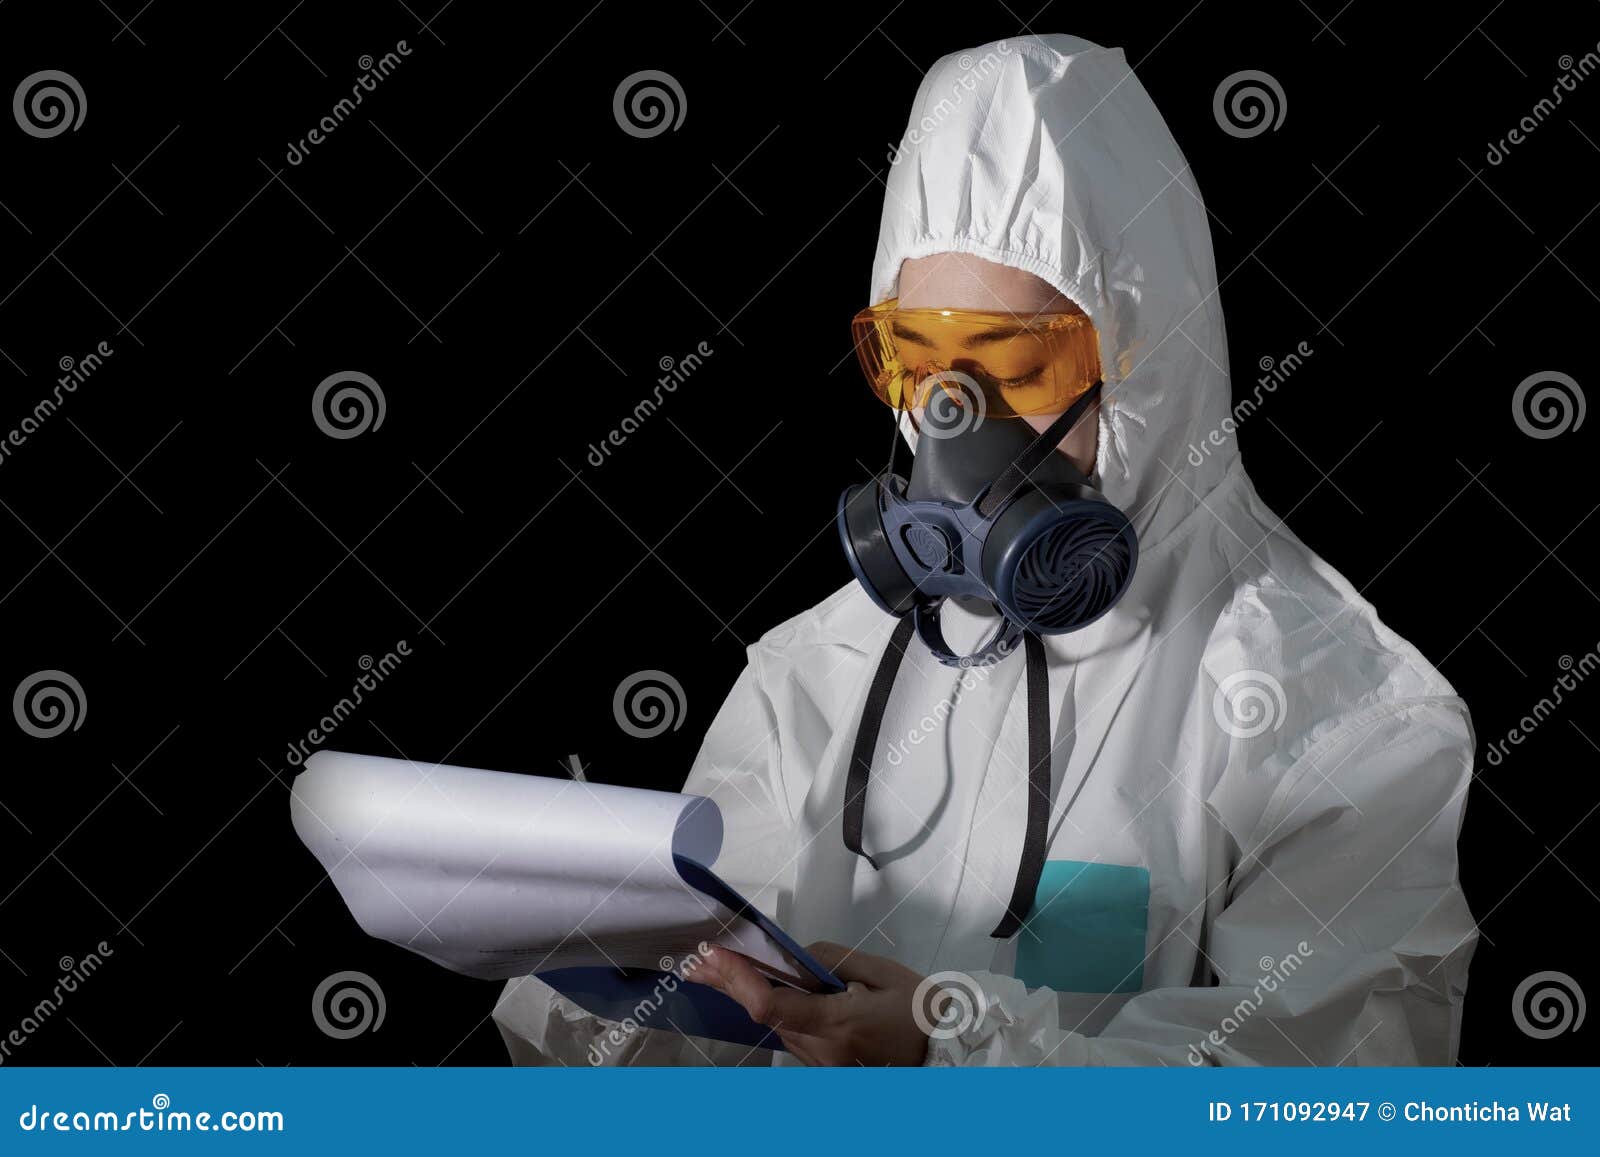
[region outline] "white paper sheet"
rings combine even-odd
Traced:
[[[602,965],[673,970],[703,943],[721,944],[755,958],[787,978],[798,972],[766,933],[684,883],[673,863],[675,853],[711,868],[721,847],[722,818],[714,802],[702,797],[325,751],[312,756],[292,787],[291,812],[296,833],[324,866],[361,928],[463,974],[485,978],[507,978],[566,967]]]

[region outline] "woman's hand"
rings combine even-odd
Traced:
[[[816,942],[806,950],[848,985],[844,993],[815,995],[771,983],[745,955],[714,946],[684,978],[713,987],[738,1002],[752,1019],[773,1029],[791,1053],[808,1065],[922,1065],[929,1040],[913,1015],[915,993],[923,977],[889,958],[853,951],[829,942]]]

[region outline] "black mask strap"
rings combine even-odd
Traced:
[[[1040,434],[991,485],[978,502],[978,512],[985,518],[992,517],[1002,509],[1071,431],[1089,408],[1101,395],[1101,382],[1097,381]]]
[[[1026,827],[1016,880],[1006,914],[990,937],[1007,940],[1016,933],[1032,908],[1047,853],[1048,829],[1051,806],[1051,752],[1047,656],[1041,639],[1031,632],[1024,635],[1028,705],[1028,774]],[[863,858],[877,871],[882,867],[862,846],[865,806],[872,761],[892,688],[914,629],[911,615],[899,621],[874,673],[855,740],[847,776],[842,837],[847,850]]]
[[[1038,634],[1028,632],[1023,635],[1026,655],[1028,753],[1027,818],[1022,850],[1012,897],[1006,915],[990,935],[996,939],[1008,939],[1016,933],[1032,908],[1046,858],[1051,801],[1051,746],[1047,660],[1044,646]]]
[[[874,858],[863,850],[862,841],[866,795],[871,769],[872,754],[881,730],[882,721],[895,679],[914,629],[913,616],[907,615],[900,619],[881,658],[871,684],[851,755],[846,784],[846,797],[843,818],[843,839],[847,850],[865,859],[876,871],[881,867]]]

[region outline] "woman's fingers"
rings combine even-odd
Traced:
[[[792,1055],[808,1064],[922,1064],[928,1041],[912,1012],[913,992],[923,979],[917,973],[887,958],[854,951],[827,941],[808,946],[812,955],[849,983],[846,992],[817,995],[774,984],[745,956],[722,947],[713,948],[686,978],[711,985],[739,1003],[753,1020],[777,1031]]]
[[[796,1059],[809,1066],[821,1066],[830,1064],[828,1046],[828,1042],[820,1038],[797,1033],[779,1032],[785,1050]]]
[[[844,982],[859,982],[876,989],[887,988],[903,985],[909,977],[913,986],[921,978],[893,960],[826,941],[819,941],[807,946],[807,951]]]
[[[852,950],[836,943],[825,941],[818,941],[806,946],[806,951],[826,968],[837,973],[838,969],[852,956]]]
[[[692,970],[686,971],[685,979],[712,987],[737,1001],[755,1021],[763,1024],[769,1009],[768,993],[772,990],[770,983],[743,955],[721,947],[712,946],[702,957]]]
[[[686,973],[685,979],[711,986],[738,1002],[756,1022],[788,1032],[818,1035],[831,1025],[833,1018],[827,1002],[835,998],[805,994],[790,988],[773,985],[744,955],[719,947],[713,947],[693,970]]]

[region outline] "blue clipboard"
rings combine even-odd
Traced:
[[[769,1027],[753,1022],[738,1003],[712,988],[683,981],[672,974],[652,969],[624,969],[592,966],[559,969],[538,973],[540,979],[590,1013],[611,1021],[768,1049],[783,1050],[781,1039]],[[802,971],[814,980],[817,993],[842,992],[846,986],[769,918],[703,865],[675,852],[674,865],[686,883],[764,931]]]

